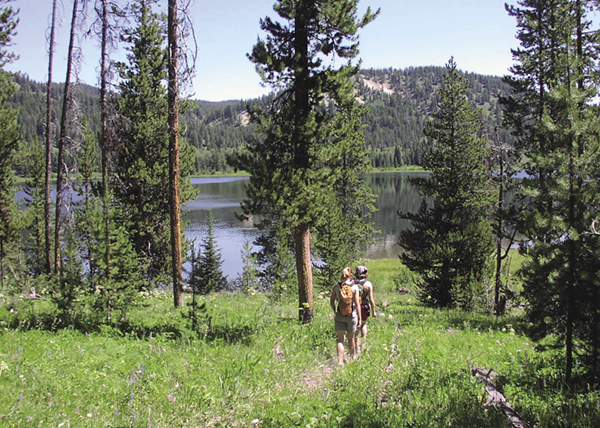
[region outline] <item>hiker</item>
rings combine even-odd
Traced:
[[[355,283],[359,289],[361,318],[362,322],[358,327],[355,334],[355,340],[356,352],[360,354],[361,348],[361,341],[358,335],[362,335],[363,340],[366,339],[368,333],[367,322],[368,319],[371,314],[375,317],[377,317],[373,294],[373,286],[371,282],[367,280],[368,276],[368,269],[364,266],[361,265],[356,268],[355,278],[356,277]]]
[[[330,299],[330,305],[332,310],[335,314],[335,328],[337,335],[337,347],[338,365],[344,365],[344,341],[346,337],[349,355],[354,358],[355,350],[355,332],[357,328],[361,323],[359,304],[359,295],[358,288],[352,280],[353,273],[351,267],[345,267],[342,271],[341,282],[336,284],[333,288]]]

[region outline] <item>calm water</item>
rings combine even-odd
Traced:
[[[199,191],[198,197],[185,206],[182,214],[186,226],[185,233],[187,238],[196,241],[196,247],[200,247],[207,234],[208,209],[212,209],[214,233],[217,245],[221,252],[223,263],[223,271],[232,281],[242,269],[241,251],[247,241],[252,242],[258,234],[251,221],[243,222],[237,219],[236,213],[241,213],[240,204],[245,195],[244,186],[248,177],[209,177],[207,178],[193,178],[192,183]],[[408,222],[398,219],[397,211],[406,212],[414,212],[418,210],[421,199],[415,186],[410,184],[409,177],[423,175],[423,173],[372,173],[364,176],[365,182],[377,196],[376,204],[377,210],[372,216],[372,220],[378,232],[374,236],[375,242],[366,250],[366,257],[370,259],[393,258],[399,254],[400,249],[397,243],[398,232],[409,226]],[[25,196],[22,190],[15,196],[21,205]]]
[[[199,196],[184,207],[184,219],[188,224],[184,234],[190,239],[195,239],[198,248],[206,237],[208,210],[212,210],[215,239],[223,260],[223,270],[230,280],[235,278],[242,269],[241,251],[247,241],[252,242],[258,233],[251,221],[241,223],[234,214],[241,212],[240,203],[245,196],[244,187],[247,177],[209,177],[207,178],[193,178],[192,183],[199,191]],[[397,211],[413,212],[418,210],[421,199],[415,186],[410,184],[409,178],[424,174],[420,173],[372,173],[365,176],[364,181],[378,197],[376,203],[378,210],[372,217],[375,227],[379,232],[374,235],[375,243],[366,250],[366,257],[370,259],[390,258],[398,256],[400,249],[397,244],[397,233],[408,226],[408,222],[398,219]]]

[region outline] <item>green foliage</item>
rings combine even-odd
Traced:
[[[254,292],[260,288],[258,262],[258,255],[252,251],[252,246],[250,242],[246,241],[241,251],[241,256],[243,264],[242,272],[238,276],[236,280],[239,289],[246,293],[250,292],[250,293]]]
[[[290,294],[294,289],[294,285],[297,281],[295,266],[295,261],[291,234],[277,223],[271,222],[267,225],[263,223],[262,227],[266,227],[266,232],[259,235],[255,242],[259,248],[256,254],[259,267],[259,275],[260,281],[264,290],[271,292],[273,297],[280,298],[286,294]]]
[[[358,97],[365,102],[368,109],[364,122],[366,126],[365,136],[372,166],[379,168],[401,167],[407,165],[423,165],[424,156],[431,148],[431,141],[427,139],[423,133],[424,125],[435,111],[440,100],[438,89],[442,86],[446,68],[437,66],[409,67],[403,70],[387,69],[363,69],[357,80]],[[500,128],[502,115],[499,97],[510,94],[509,86],[499,77],[465,73],[470,83],[468,98],[476,106],[482,110],[482,118],[485,126],[492,129],[498,127],[499,138],[511,144],[513,139],[505,129]]]
[[[456,310],[436,310],[411,304],[396,292],[380,291],[375,298],[388,302],[384,316],[370,319],[366,351],[354,362],[343,368],[335,368],[335,336],[326,297],[316,302],[315,321],[308,326],[296,323],[296,305],[291,298],[275,303],[264,294],[213,294],[205,297],[206,313],[212,318],[211,327],[198,336],[182,322],[183,311],[173,313],[170,293],[140,293],[124,321],[103,326],[87,333],[59,327],[63,323],[48,307],[48,301],[22,302],[11,311],[4,305],[0,305],[0,386],[2,423],[10,427],[32,423],[41,425],[164,426],[182,425],[205,426],[241,426],[253,423],[264,426],[358,426],[367,427],[416,426],[505,427],[507,422],[500,409],[484,406],[488,398],[482,384],[469,373],[472,367],[494,368],[501,376],[495,380],[499,388],[522,418],[533,426],[593,428],[599,422],[598,392],[588,389],[572,395],[562,387],[561,362],[552,351],[540,352],[523,334],[523,319],[479,315]],[[377,290],[393,290],[393,284],[383,279],[379,279]],[[46,322],[59,330],[44,332]],[[192,295],[185,295],[189,305]]]
[[[113,184],[115,202],[118,209],[117,224],[129,230],[132,244],[139,257],[147,262],[145,270],[149,280],[157,280],[170,273],[170,216],[169,193],[165,191],[165,185],[169,180],[169,163],[167,118],[168,114],[166,81],[167,77],[167,51],[165,45],[165,16],[151,12],[152,2],[141,0],[131,5],[131,12],[135,19],[136,26],[125,30],[121,37],[128,50],[128,63],[117,63],[120,78],[118,110],[121,121],[117,131],[120,143],[114,172],[116,177]],[[187,177],[191,172],[193,159],[190,147],[182,143],[180,171],[181,177],[181,203],[186,202],[195,194]]]
[[[481,128],[480,111],[474,110],[467,96],[468,82],[451,59],[447,66],[448,70],[444,86],[440,91],[441,102],[438,110],[425,128],[425,134],[435,143],[425,159],[424,167],[431,171],[431,177],[415,179],[424,198],[418,213],[401,213],[400,217],[412,221],[413,228],[401,232],[399,243],[405,251],[401,256],[404,263],[421,277],[419,284],[421,300],[430,306],[472,308],[481,294],[484,282],[488,279],[493,242],[488,216],[491,205],[490,182],[485,164],[487,158],[486,141],[480,136]]]
[[[29,232],[23,240],[27,262],[28,270],[34,274],[38,275],[44,272],[45,259],[44,218],[45,192],[45,187],[44,183],[45,179],[45,149],[36,138],[34,141],[26,145],[22,151],[23,164],[27,171],[27,175],[29,178],[25,183],[24,191],[26,195],[25,201],[26,209],[24,217],[26,223],[25,227]]]
[[[599,124],[597,117],[598,34],[592,31],[591,13],[598,9],[597,3],[589,1],[572,2],[560,1],[525,2],[508,10],[518,20],[521,48],[515,51],[516,64],[512,71],[514,75],[509,81],[514,88],[514,96],[507,100],[507,122],[518,137],[517,141],[528,175],[523,182],[521,232],[530,239],[529,245],[522,248],[525,261],[521,270],[523,282],[523,295],[528,302],[528,316],[532,324],[531,335],[537,339],[550,336],[558,348],[564,348],[565,377],[572,388],[579,375],[600,380],[600,341],[597,333],[600,326],[600,283],[598,279],[600,246],[596,229],[599,187],[598,166],[599,162],[597,133]],[[538,64],[546,64],[550,58],[552,66],[540,68]]]
[[[2,68],[14,59],[14,54],[7,50],[15,33],[15,29],[18,22],[15,10],[10,7],[1,7],[0,12],[0,279],[3,290],[5,283],[5,270],[8,266],[8,256],[17,240],[22,226],[18,220],[17,211],[14,199],[14,178],[12,168],[21,135],[17,123],[17,117],[18,111],[7,106],[7,101],[15,91],[16,87],[12,81],[11,75]]]
[[[248,57],[255,65],[264,82],[280,92],[269,104],[262,106],[255,104],[250,112],[251,120],[256,126],[257,135],[232,164],[250,173],[247,196],[242,205],[245,216],[259,215],[294,234],[300,305],[303,322],[310,322],[312,310],[312,269],[310,257],[310,239],[323,236],[323,242],[338,240],[338,245],[313,247],[323,251],[316,255],[335,268],[350,254],[357,252],[352,243],[361,244],[366,221],[359,213],[368,213],[373,209],[363,183],[355,177],[364,170],[366,157],[360,121],[365,110],[355,100],[353,79],[359,68],[351,63],[358,54],[357,32],[376,17],[369,9],[362,18],[357,18],[357,0],[318,1],[314,2],[281,0],[274,5],[279,21],[267,17],[260,22],[266,38],[258,40]],[[356,209],[344,211],[344,206],[351,201],[357,205]],[[346,63],[335,67],[335,57]]]
[[[439,100],[435,90],[442,84],[445,68],[433,67],[410,67],[402,70],[394,69],[362,69],[356,77],[357,98],[365,103],[367,111],[363,119],[366,145],[371,166],[381,169],[423,164],[423,156],[429,145],[423,134],[423,127]],[[215,102],[189,100],[187,107],[182,113],[181,122],[186,125],[186,139],[193,150],[193,174],[210,174],[218,172],[233,172],[234,168],[227,163],[227,157],[235,158],[237,153],[251,136],[254,130],[248,123],[249,105],[266,105],[274,99],[274,94],[257,99]],[[19,107],[19,121],[25,141],[43,138],[45,115],[45,85],[29,80],[25,75],[15,75],[14,80],[20,88],[9,101],[10,107]],[[508,96],[510,87],[499,77],[466,73],[471,83],[469,98],[483,111],[486,126],[493,128],[500,124],[501,113],[498,98]],[[99,132],[100,120],[97,88],[83,84],[77,86],[74,96],[94,131]],[[52,97],[53,118],[59,115],[63,84],[53,84]],[[502,141],[513,142],[513,137],[500,127],[499,131]]]
[[[58,314],[68,325],[72,323],[74,316],[78,309],[77,305],[81,303],[84,286],[83,264],[79,253],[80,249],[73,230],[68,228],[65,246],[62,248],[61,255],[63,259],[58,280],[50,281],[50,295],[53,302],[57,305]]]
[[[222,263],[221,254],[216,244],[214,235],[212,210],[208,210],[207,235],[203,241],[202,245],[202,249],[198,265],[195,269],[198,283],[193,285],[200,293],[205,294],[220,291],[226,288],[227,284],[227,280],[222,271]]]

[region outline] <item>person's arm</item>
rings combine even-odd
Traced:
[[[354,306],[356,309],[357,314],[358,318],[358,326],[362,326],[362,317],[360,303],[360,299],[358,287],[357,286],[354,290]]]
[[[374,316],[372,317],[377,317],[377,314],[375,306],[374,298],[374,294],[373,287],[372,283],[370,283],[369,292],[369,296],[368,294],[369,300],[369,302],[371,306],[371,314]]]
[[[336,295],[336,291],[337,283],[332,289],[332,290],[330,298],[330,306],[333,312],[335,313],[336,311],[335,307]]]

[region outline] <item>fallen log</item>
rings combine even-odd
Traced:
[[[494,383],[494,379],[499,375],[491,369],[488,369],[481,367],[472,369],[472,373],[483,383],[488,394],[488,397],[484,407],[493,406],[500,408],[506,416],[512,427],[517,428],[529,428],[529,425],[526,421],[522,420],[503,394],[497,389]]]

